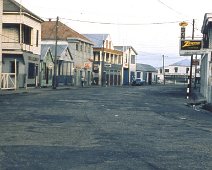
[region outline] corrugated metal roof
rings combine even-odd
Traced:
[[[84,40],[84,41],[89,43],[92,44],[92,42],[87,38],[81,34],[72,29],[66,25],[59,21],[58,24],[58,32],[57,34],[58,40],[67,40],[69,38],[76,38],[82,41]],[[41,24],[42,29],[41,36],[42,40],[55,40],[56,38],[55,39],[56,33],[55,35],[56,29],[56,21],[46,21]]]
[[[114,46],[114,49],[124,52],[129,49],[132,49],[135,53],[137,56],[138,54],[135,49],[131,46]]]
[[[41,56],[45,56],[47,51],[50,49],[51,52],[54,57],[55,53],[55,46],[57,45],[51,44],[42,44],[41,47]],[[57,47],[57,57],[61,56],[63,52],[67,49],[69,50],[70,53],[70,51],[68,45],[66,45],[58,44]],[[71,56],[71,53],[70,54]]]
[[[39,17],[24,7],[14,0],[3,0],[3,12],[19,12],[21,11],[29,14],[38,19],[42,22],[44,21]]]
[[[94,43],[94,48],[97,47],[95,48],[99,48],[103,47],[103,40],[106,40],[109,35],[110,34],[82,34]]]
[[[157,72],[156,68],[155,68],[152,66],[147,64],[143,64],[137,63],[136,65],[136,69],[137,71],[148,72]]]
[[[50,51],[52,55],[52,52],[49,45],[43,44],[41,46],[41,55],[40,59],[43,60],[44,60],[44,58],[46,55],[48,51]]]

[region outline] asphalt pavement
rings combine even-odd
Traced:
[[[153,86],[125,87],[89,87],[83,88],[77,87],[59,88],[55,90],[50,88],[40,89],[22,89],[22,91],[15,91],[1,92],[0,97],[0,169],[3,170],[107,170],[173,170],[212,170],[212,113],[197,106],[187,105],[188,101],[186,98],[186,88],[182,85],[177,85]]]

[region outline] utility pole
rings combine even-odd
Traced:
[[[164,79],[163,82],[165,86],[165,57],[167,56],[163,55],[162,54],[163,62],[163,75]]]
[[[57,79],[56,81],[57,77],[57,74],[56,76],[57,72],[57,48],[58,34],[58,24],[59,18],[58,16],[56,20],[56,24],[55,39],[55,49],[54,64],[54,69],[53,84],[53,89],[56,89],[57,85]]]
[[[193,57],[193,53],[191,56],[190,72],[189,83],[189,95],[191,98],[192,86],[192,71]],[[194,38],[194,27],[195,21],[193,18],[193,23],[192,36],[192,41]]]
[[[101,85],[104,86],[104,81],[105,77],[103,76],[105,76],[104,73],[104,64],[105,66],[104,61],[105,60],[104,53],[104,41],[105,43],[104,38],[103,36],[103,43],[102,56],[102,63],[101,76],[101,81],[102,79]]]
[[[2,67],[2,37],[1,35],[0,38],[0,90],[1,88],[1,83],[2,85],[1,81]],[[2,35],[2,24],[3,10],[3,0],[0,0],[0,34]]]

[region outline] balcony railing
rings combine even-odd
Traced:
[[[34,48],[32,45],[22,44],[14,42],[15,43],[9,42],[10,43],[4,42],[2,44],[2,49],[4,50],[8,50],[6,51],[10,50],[14,50],[12,51],[17,50],[24,51],[33,52]]]

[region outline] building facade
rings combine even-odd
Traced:
[[[123,79],[123,66],[122,68],[123,60],[123,52],[115,49],[111,38],[109,34],[83,34],[94,43],[93,52],[93,84],[95,85],[110,86],[118,86],[122,85]]]
[[[12,81],[8,84],[16,82],[15,88],[21,87],[38,86],[39,69],[40,55],[41,48],[40,44],[41,40],[41,24],[43,20],[22,6],[14,0],[3,0],[3,11],[2,42],[2,84],[5,84],[5,82],[9,81],[8,76]],[[11,76],[10,73],[15,74]]]
[[[205,52],[206,53],[202,54],[201,61],[201,82],[200,91],[202,95],[206,98],[207,102],[212,103],[212,13],[206,13],[204,17],[202,28],[201,33],[202,31],[203,37],[203,49]]]
[[[136,74],[136,61],[137,53],[135,49],[131,46],[116,46],[114,47],[117,51],[118,50],[123,52],[123,74],[122,72],[123,76],[123,85],[130,85],[133,80],[134,78],[135,80]]]
[[[58,45],[67,45],[70,51],[71,55],[73,59],[73,75],[71,72],[73,83],[71,84],[78,86],[82,85],[81,84],[81,78],[83,77],[85,81],[85,85],[91,85],[92,79],[92,66],[93,50],[92,45],[93,47],[93,43],[88,39],[84,36],[80,34],[61,22],[52,21],[50,20],[51,21],[46,21],[42,23],[42,44],[51,45],[55,45],[56,37],[56,24],[58,24],[57,35]],[[53,55],[55,55],[54,52]]]
[[[141,79],[145,81],[145,84],[151,85],[152,84],[156,84],[157,82],[157,69],[152,66],[147,64],[143,64],[137,63],[136,66],[136,78],[137,78]]]
[[[163,71],[163,67],[158,68],[158,82],[160,83],[164,83],[164,75],[165,77],[165,83],[186,83],[188,82],[188,78],[190,75],[190,65],[191,61],[189,59],[185,59],[170,65],[169,66],[165,66]],[[195,77],[195,67],[192,67],[192,79],[196,78]],[[199,70],[196,76],[199,77]]]

